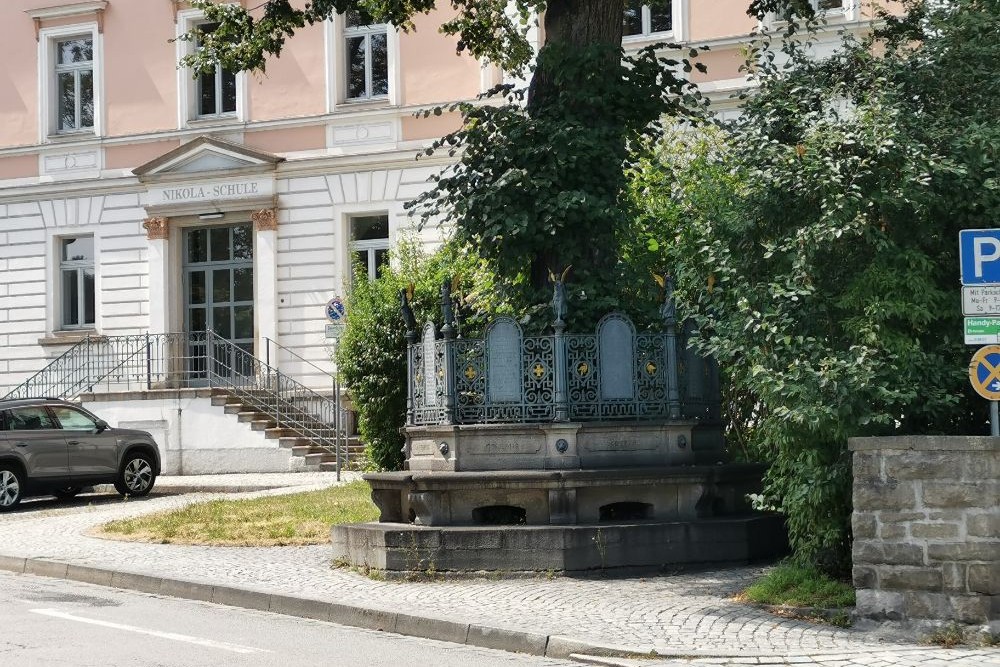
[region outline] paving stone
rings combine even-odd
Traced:
[[[627,647],[672,658],[641,663],[656,666],[692,664],[682,656],[702,656],[708,664],[735,665],[732,660],[754,656],[784,658],[784,664],[838,665],[836,661],[822,659],[823,653],[842,658],[846,667],[869,667],[878,663],[895,667],[930,667],[938,663],[964,667],[1000,667],[986,652],[957,649],[947,653],[856,630],[776,617],[765,611],[735,603],[730,599],[766,570],[755,566],[620,579],[592,578],[463,579],[426,582],[375,581],[347,569],[331,567],[331,545],[292,547],[213,547],[121,542],[93,537],[87,532],[107,521],[179,508],[194,502],[233,496],[219,493],[184,493],[123,502],[102,502],[101,497],[84,495],[70,504],[28,499],[21,511],[0,515],[0,528],[6,537],[0,548],[0,569],[45,572],[76,579],[102,571],[115,573],[111,585],[135,584],[138,589],[193,598],[198,585],[214,587],[214,600],[311,618],[322,617],[329,608],[329,620],[372,629],[419,632],[420,618],[445,619],[437,631],[468,627],[467,644],[545,655],[548,642],[553,650],[600,646]],[[283,475],[222,475],[203,478],[215,488],[281,487],[234,497],[252,497],[321,488],[333,482],[333,474],[304,473]],[[160,478],[156,489],[196,488],[201,478]]]

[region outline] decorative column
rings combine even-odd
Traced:
[[[277,303],[277,211],[272,208],[252,212],[250,216],[255,228],[255,259],[254,263],[255,281],[254,307],[257,338],[255,346],[256,356],[262,358],[266,343],[265,339],[277,341],[278,336],[277,325],[278,318]]]
[[[453,305],[451,295],[451,276],[444,278],[441,290],[442,299],[441,301],[443,324],[441,331],[443,339],[444,353],[443,368],[445,423],[452,424],[456,422],[455,368],[454,351],[455,327]]]
[[[169,237],[169,219],[165,217],[148,217],[141,225],[146,230],[149,250],[148,254],[149,322],[148,333],[153,334],[169,333],[170,329],[169,309],[172,302],[171,288],[172,284],[169,273],[168,241]]]
[[[677,334],[676,327],[677,323],[676,308],[673,296],[673,282],[671,277],[663,276],[665,293],[664,302],[661,308],[661,316],[663,320],[666,336],[666,347],[667,395],[668,417],[672,419],[679,419],[681,415],[681,401],[679,389],[679,360]]]

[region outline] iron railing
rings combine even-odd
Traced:
[[[166,388],[212,387],[224,389],[249,407],[272,417],[279,427],[290,429],[336,457],[338,471],[349,463],[343,411],[339,404],[339,388],[334,384],[334,397],[324,396],[254,356],[252,351],[210,331],[194,333],[175,333],[88,337],[65,352],[40,371],[7,394],[6,398],[24,398],[42,396],[71,399],[85,392],[120,392]]]
[[[524,336],[518,321],[502,316],[489,324],[482,339],[462,339],[451,294],[452,280],[446,277],[441,286],[442,327],[439,331],[430,321],[418,332],[408,290],[400,292],[402,318],[407,332],[407,424],[418,425],[629,420],[680,420],[717,421],[720,417],[719,369],[713,359],[702,356],[689,344],[695,334],[692,323],[679,320],[673,296],[673,283],[669,276],[655,276],[665,296],[660,308],[662,329],[639,333],[629,317],[613,312],[600,319],[593,334],[567,334],[565,319],[568,309],[564,280],[567,269],[560,278],[550,274],[553,285],[553,335]]]

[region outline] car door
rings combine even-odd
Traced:
[[[74,477],[98,477],[111,478],[117,473],[117,438],[111,429],[98,429],[96,418],[83,410],[63,405],[50,405],[49,407],[66,438],[68,449],[70,475]]]
[[[68,447],[62,431],[44,405],[11,408],[6,413],[6,439],[11,450],[24,461],[28,477],[38,479],[65,477],[69,475],[69,466]]]

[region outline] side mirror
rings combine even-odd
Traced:
[[[96,422],[97,433],[100,433],[110,428],[109,424],[105,421],[99,418]]]

